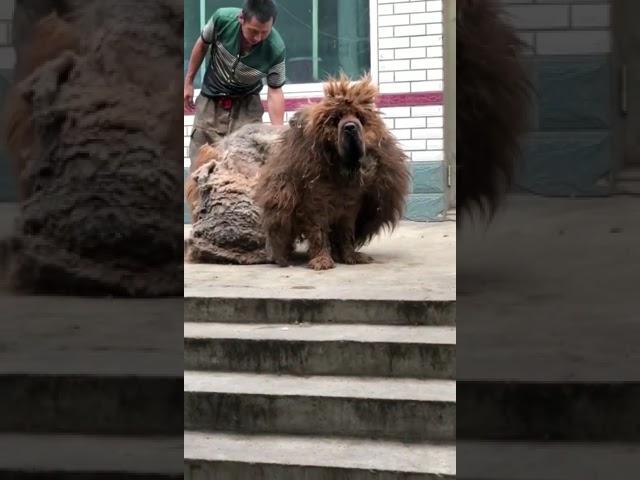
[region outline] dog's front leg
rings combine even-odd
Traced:
[[[292,253],[294,240],[291,234],[291,230],[292,229],[280,226],[271,226],[267,231],[267,235],[266,246],[267,254],[273,262],[277,263],[281,267],[285,267],[289,266],[289,260]]]
[[[336,262],[348,264],[365,264],[373,262],[373,258],[360,252],[356,252],[354,226],[347,218],[335,225],[331,232],[331,238],[332,256]]]
[[[329,236],[329,230],[328,226],[313,225],[308,232],[309,252],[310,259],[308,265],[311,268],[315,270],[327,270],[335,267],[335,265],[331,255]]]
[[[266,243],[265,247],[267,255],[272,261],[283,267],[287,267],[294,248],[294,237],[291,223],[275,216],[270,215],[264,217],[263,225],[266,235]]]

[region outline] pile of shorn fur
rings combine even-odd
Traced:
[[[265,235],[262,228],[261,212],[253,198],[260,171],[279,137],[279,130],[268,125],[251,124],[243,127],[222,140],[216,147],[203,146],[196,161],[196,168],[186,185],[186,194],[190,205],[193,225],[190,236],[185,245],[185,259],[191,262],[253,264],[269,262],[265,248]]]
[[[182,250],[182,114],[180,110],[182,82],[182,1],[94,0],[82,2],[53,2],[66,7],[43,16],[33,28],[23,23],[18,54],[18,66],[11,101],[5,113],[5,133],[19,179],[19,216],[14,234],[2,244],[2,269],[5,282],[18,291],[75,294],[104,294],[134,296],[181,295],[183,287]],[[29,15],[17,10],[16,18]]]

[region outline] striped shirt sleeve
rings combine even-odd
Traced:
[[[267,74],[267,83],[269,87],[274,88],[279,88],[283,86],[286,82],[285,58],[283,54],[281,60],[270,68]]]
[[[201,33],[201,37],[203,41],[207,44],[213,43],[215,30],[215,25],[214,16],[212,16],[204,27]]]

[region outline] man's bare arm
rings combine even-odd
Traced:
[[[268,90],[267,102],[269,115],[272,125],[280,126],[283,125],[284,119],[285,103],[282,88],[275,88],[269,87]]]
[[[195,111],[194,94],[194,90],[193,83],[196,75],[206,55],[209,46],[203,41],[199,36],[192,50],[190,58],[187,72],[184,83],[184,111],[191,114]]]

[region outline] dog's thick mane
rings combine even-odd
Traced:
[[[501,8],[495,0],[457,0],[457,76],[459,80],[457,90],[457,162],[458,166],[457,185],[457,205],[462,213],[458,218],[477,212],[489,218],[494,214],[513,179],[515,164],[521,152],[520,143],[529,123],[529,110],[532,88],[521,60],[521,52],[525,46],[512,26],[503,18]]]

